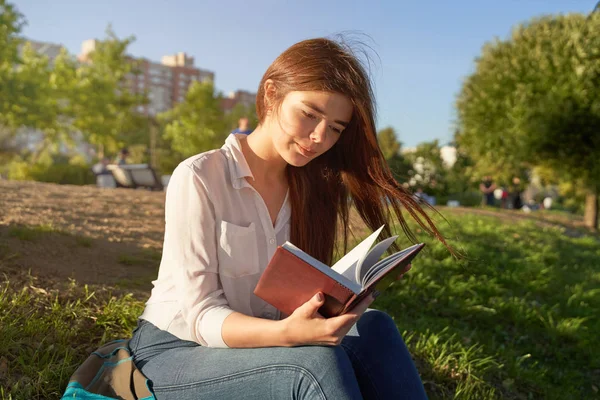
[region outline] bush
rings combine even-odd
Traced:
[[[33,166],[30,172],[33,179],[37,181],[64,184],[83,185],[95,183],[95,176],[88,165],[54,164],[47,167],[42,167],[38,165]]]
[[[63,162],[59,163],[41,163],[31,164],[18,157],[9,163],[8,167],[6,168],[8,179],[15,180],[32,180],[51,183],[81,185],[91,184],[95,183],[95,176],[88,165],[81,160],[76,158],[71,159],[68,163]]]

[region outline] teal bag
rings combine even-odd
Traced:
[[[61,399],[98,400],[114,399],[135,400],[152,400],[156,399],[151,389],[149,380],[136,368],[131,351],[128,345],[129,340],[117,340],[108,343],[93,352],[75,372],[71,378],[67,387]]]

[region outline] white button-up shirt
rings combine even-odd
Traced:
[[[167,188],[165,214],[166,224],[162,258],[157,279],[153,283],[154,287],[141,318],[146,320],[184,340],[194,341],[209,347],[227,347],[221,336],[222,325],[226,317],[235,311],[251,316],[277,320],[281,316],[276,309],[253,294],[255,286],[278,246],[289,240],[291,207],[287,196],[273,226],[267,207],[262,198],[245,179],[253,176],[241,150],[240,140],[245,140],[245,135],[229,135],[223,147],[194,156],[182,162],[174,171]]]

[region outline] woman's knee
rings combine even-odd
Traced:
[[[293,379],[296,385],[296,389],[300,389],[309,387],[316,392],[322,393],[327,398],[338,398],[342,399],[357,398],[360,392],[358,388],[352,364],[345,351],[339,346],[308,346],[304,347],[293,348],[295,351],[290,352],[288,362],[301,373],[297,374],[298,378],[302,375],[303,379]]]
[[[307,369],[309,371],[321,374],[333,371],[342,370],[350,365],[349,361],[344,351],[338,346],[305,346],[295,348],[290,352],[288,360],[293,365]]]
[[[380,332],[385,331],[395,334],[399,334],[397,327],[394,320],[386,313],[382,311],[373,309],[368,309],[361,317],[357,323],[356,326],[359,332]]]

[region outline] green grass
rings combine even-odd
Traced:
[[[404,280],[382,295],[375,305],[391,314],[401,330],[410,331],[410,346],[414,354],[424,365],[421,371],[431,398],[491,399],[496,398],[574,399],[597,398],[599,386],[600,352],[595,344],[600,327],[598,312],[600,308],[600,242],[596,236],[573,238],[566,236],[563,228],[540,227],[533,222],[503,222],[499,219],[469,215],[455,217],[450,214],[448,219],[461,238],[460,243],[470,259],[458,262],[452,259],[442,245],[433,242],[418,258]]]
[[[405,278],[380,296],[374,306],[393,316],[413,355],[431,399],[590,399],[599,397],[600,350],[596,345],[600,325],[598,314],[600,307],[600,242],[597,236],[568,237],[562,228],[541,227],[530,221],[523,222],[503,221],[498,218],[469,215],[453,216],[449,211],[448,218],[460,238],[460,246],[468,253],[469,260],[455,261],[443,246],[432,242],[418,258]],[[75,282],[60,292],[36,288],[33,281],[23,283],[7,282],[0,286],[0,399],[58,399],[74,369],[100,344],[109,340],[128,337],[144,304],[130,295],[113,296],[101,288],[79,287]],[[159,254],[150,253],[139,255],[123,255],[121,262],[135,262],[139,259],[157,259]],[[120,282],[119,287],[133,290],[140,282]],[[3,364],[7,366],[9,373],[2,373]],[[6,248],[3,256],[12,257]]]
[[[9,237],[14,237],[20,240],[35,241],[41,237],[42,235],[55,232],[56,233],[65,234],[61,229],[56,228],[51,224],[44,224],[36,226],[14,226],[9,229],[8,233]]]
[[[86,286],[80,289],[74,281],[65,290],[49,292],[42,288],[35,287],[32,280],[20,289],[13,287],[10,282],[5,282],[0,289],[0,369],[4,358],[8,370],[0,375],[0,399],[59,399],[74,369],[100,344],[110,340],[129,336],[137,318],[143,309],[143,303],[128,295],[114,297],[109,293],[94,293]]]

